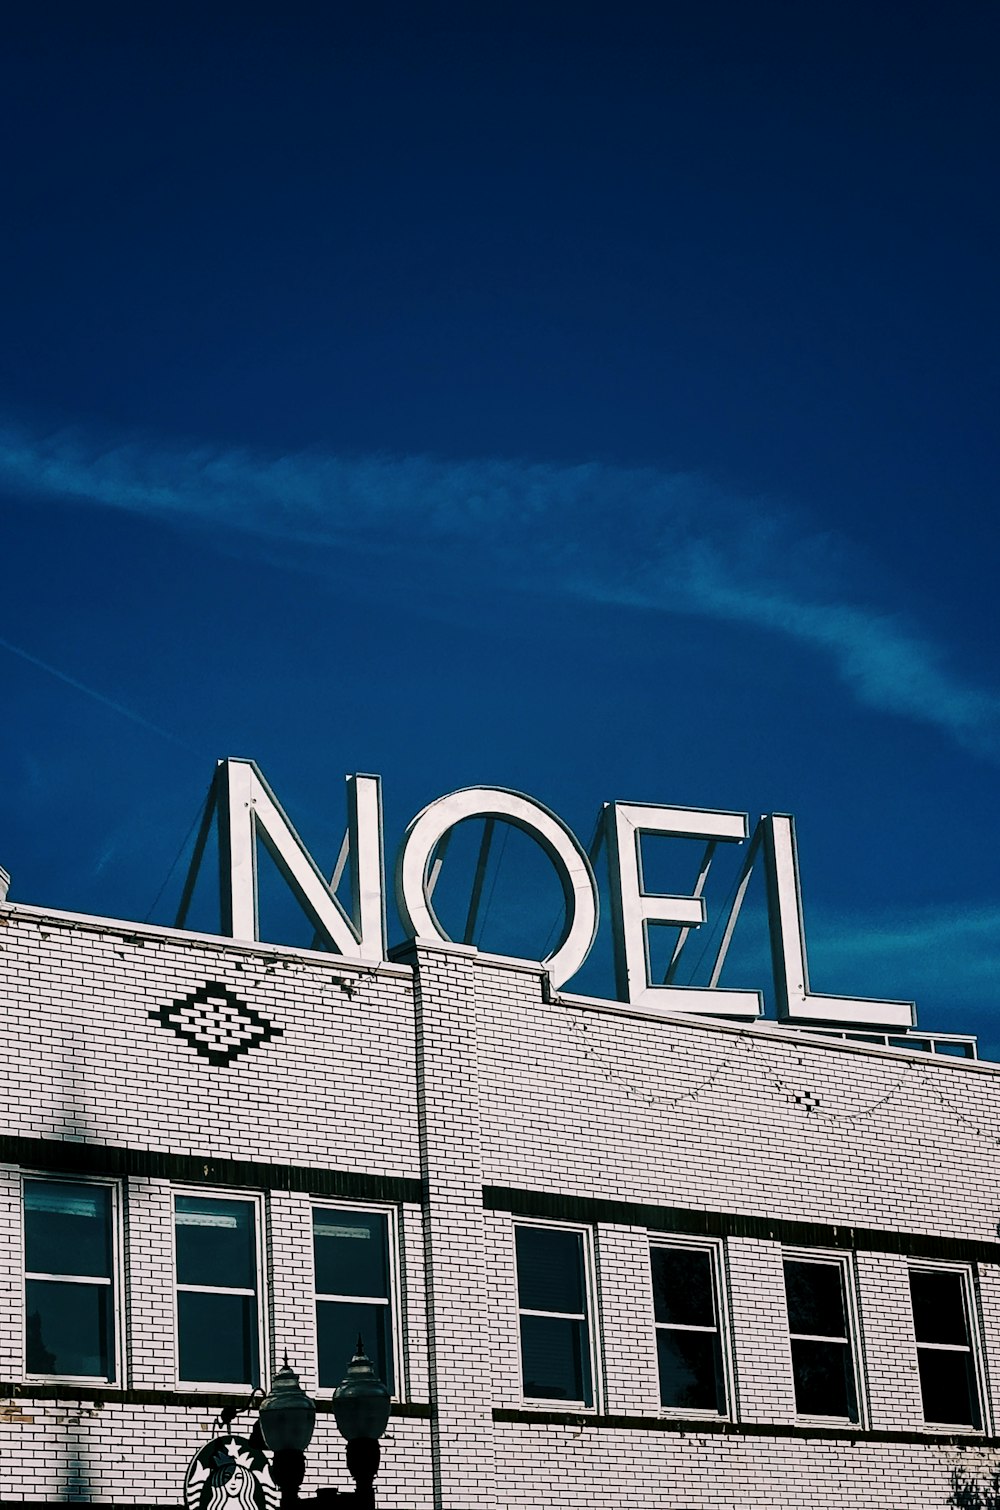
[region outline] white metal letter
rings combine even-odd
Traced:
[[[348,917],[254,762],[236,759],[220,761],[217,776],[220,883],[223,931],[236,938],[258,939],[256,839],[261,838],[282,875],[321,936],[346,958],[369,961],[384,959],[386,941],[381,792],[379,777],[363,775],[348,776],[348,824],[352,886],[352,917]]]
[[[915,1025],[915,1007],[913,1002],[860,999],[813,994],[810,990],[794,822],[790,815],[772,814],[761,818],[768,892],[768,913],[777,1011],[779,1019],[865,1026],[909,1028]]]
[[[587,855],[572,832],[554,813],[532,798],[507,789],[481,786],[462,789],[431,803],[410,822],[400,849],[396,869],[397,903],[403,926],[411,936],[451,941],[436,916],[430,898],[429,875],[432,857],[439,842],[457,823],[470,818],[501,819],[517,827],[537,841],[557,871],[565,898],[566,918],[558,945],[544,960],[553,988],[558,988],[578,971],[588,956],[597,928],[599,903],[596,884]]]
[[[645,833],[739,843],[747,837],[747,816],[741,813],[615,802],[606,805],[608,863],[615,934],[616,979],[619,998],[635,1005],[681,1012],[746,1017],[760,1016],[763,1003],[759,991],[653,985],[650,974],[648,924],[657,922],[688,929],[705,921],[705,905],[700,896],[667,896],[648,893],[643,889],[641,836]]]

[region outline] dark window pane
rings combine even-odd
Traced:
[[[313,1219],[316,1288],[318,1293],[376,1296],[389,1296],[388,1217],[377,1214],[315,1209]]]
[[[334,1388],[343,1381],[360,1333],[367,1354],[377,1373],[391,1393],[395,1394],[389,1305],[364,1305],[321,1301],[317,1303],[317,1325],[319,1360],[319,1382],[321,1387]]]
[[[581,1233],[542,1228],[516,1227],[516,1244],[519,1305],[523,1309],[579,1313],[586,1311],[585,1300],[583,1238]]]
[[[83,1376],[109,1380],[112,1376],[113,1341],[112,1336],[112,1293],[110,1285],[67,1284],[29,1279],[26,1283],[26,1363],[29,1373]]]
[[[918,1349],[918,1359],[924,1417],[929,1423],[972,1426],[978,1429],[981,1424],[971,1353]]]
[[[966,1320],[963,1282],[961,1274],[945,1272],[928,1272],[913,1270],[909,1275],[916,1338],[917,1342],[944,1343],[967,1346],[969,1342]]]
[[[790,1332],[835,1337],[845,1337],[847,1333],[843,1295],[842,1270],[840,1264],[785,1260],[784,1267]]]
[[[653,1247],[651,1254],[655,1319],[660,1322],[714,1327],[716,1321],[711,1257],[710,1253],[691,1250]]]
[[[31,1272],[111,1277],[111,1191],[108,1187],[72,1184],[63,1182],[27,1180],[24,1188],[26,1269]]]
[[[248,1202],[177,1196],[175,1209],[177,1276],[180,1283],[256,1289],[256,1271],[254,1205]]]
[[[800,1414],[831,1416],[857,1420],[857,1409],[849,1345],[839,1343],[792,1340],[792,1353],[796,1408]]]
[[[256,1303],[253,1297],[192,1292],[178,1292],[179,1377],[186,1381],[258,1384]]]
[[[720,1346],[717,1333],[707,1333],[657,1330],[657,1343],[661,1404],[669,1407],[723,1412],[724,1408]]]
[[[521,1316],[520,1326],[523,1386],[526,1397],[578,1401],[588,1405],[592,1404],[592,1394],[588,1336],[586,1322],[551,1317]]]

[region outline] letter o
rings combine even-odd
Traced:
[[[442,837],[459,822],[474,817],[502,819],[512,824],[536,840],[553,865],[561,883],[566,910],[565,924],[555,949],[542,961],[550,976],[552,987],[557,988],[576,973],[590,953],[598,926],[599,902],[597,887],[588,856],[571,830],[548,808],[526,795],[504,788],[477,786],[459,790],[430,803],[410,822],[401,844],[396,867],[396,892],[398,909],[405,929],[414,937],[437,938],[453,943],[434,913],[427,887],[431,858]]]

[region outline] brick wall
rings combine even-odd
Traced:
[[[318,1389],[310,1208],[318,1200],[397,1210],[404,1394],[384,1444],[379,1503],[402,1507],[598,1506],[622,1499],[641,1507],[944,1506],[952,1466],[1000,1463],[994,1402],[1000,1376],[1000,1148],[995,1130],[999,1068],[795,1036],[774,1026],[692,1022],[564,996],[550,1001],[539,969],[424,943],[375,971],[321,955],[9,906],[0,909],[0,1137],[0,1299],[0,1495],[4,1502],[59,1500],[178,1505],[186,1460],[205,1441],[218,1401],[179,1387],[176,1360],[171,1199],[174,1188],[259,1194],[267,1259],[263,1293],[268,1368],[287,1350],[309,1391]],[[122,1201],[123,1373],[113,1389],[24,1380],[20,1171],[113,1179]],[[581,1224],[592,1234],[596,1409],[567,1416],[522,1398],[513,1227],[531,1217]],[[730,1389],[729,1418],[711,1423],[667,1417],[659,1409],[648,1238],[684,1230],[718,1244]],[[789,1242],[848,1254],[864,1410],[857,1427],[805,1426],[795,1415],[781,1257]],[[906,1270],[911,1255],[971,1268],[987,1429],[981,1434],[932,1431],[923,1420]],[[258,1026],[228,1063],[171,1030],[168,1012],[214,982],[242,1004]],[[332,1417],[322,1398],[307,1484],[349,1483]]]

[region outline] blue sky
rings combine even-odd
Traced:
[[[470,782],[513,786],[542,799],[587,840],[600,803],[613,798],[797,814],[814,987],[833,992],[916,998],[923,1026],[979,1033],[995,1055],[1000,912],[994,809],[1000,749],[996,568],[996,8],[923,5],[548,4],[27,7],[10,21],[1,67],[6,158],[0,358],[1,664],[5,738],[0,749],[0,857],[22,902],[170,922],[183,878],[184,843],[219,755],[256,757],[321,863],[333,863],[343,822],[343,773],[383,774],[390,855],[409,818],[430,799]],[[552,882],[512,840],[492,880],[484,946],[528,953],[549,930]],[[751,905],[733,984],[764,985],[759,903]],[[299,925],[274,894],[268,921],[290,939]],[[583,986],[609,989],[600,947]]]

